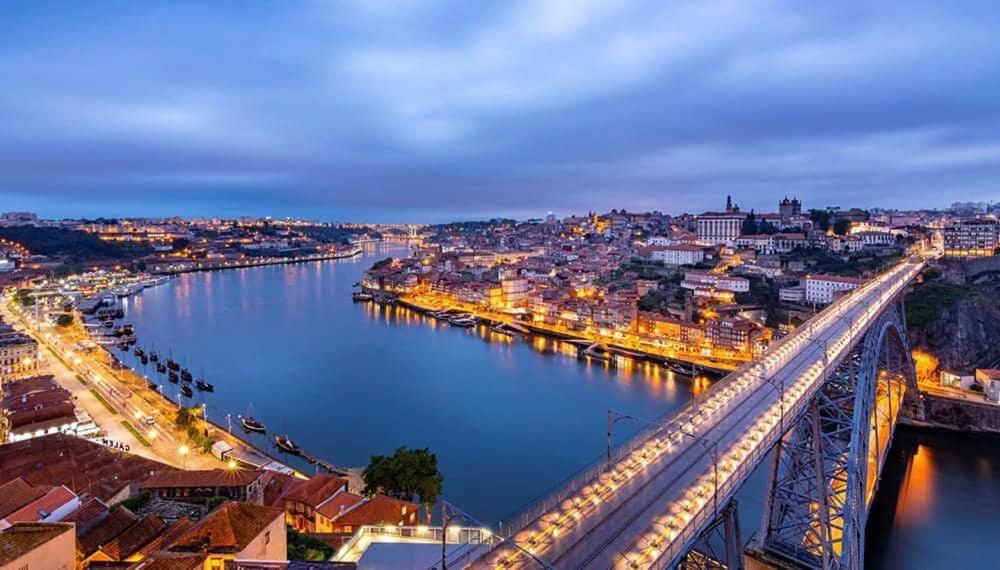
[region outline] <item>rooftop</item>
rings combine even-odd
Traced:
[[[0,532],[0,565],[6,565],[66,532],[73,532],[73,525],[66,523],[18,523]]]
[[[284,520],[284,510],[231,501],[223,504],[180,536],[168,550],[175,552],[228,553],[240,552],[255,538],[276,520]]]

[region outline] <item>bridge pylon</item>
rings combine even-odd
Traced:
[[[900,412],[906,407],[910,414],[919,404],[919,394],[900,301],[886,309],[843,360],[830,368],[825,381],[802,416],[793,423],[777,445],[762,526],[752,550],[777,567],[834,570],[863,568],[864,534],[869,510]]]

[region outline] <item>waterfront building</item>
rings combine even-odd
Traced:
[[[759,354],[765,350],[771,337],[770,331],[749,320],[738,318],[709,319],[706,329],[706,335],[713,349],[727,351],[743,357],[750,357]]]
[[[992,256],[1000,246],[1000,223],[995,219],[984,218],[965,220],[949,224],[944,227],[944,255],[948,257],[971,257]]]
[[[1000,403],[1000,369],[977,369],[975,372],[975,379],[983,388],[987,398],[991,401],[996,403]]]
[[[8,379],[35,372],[38,368],[38,345],[36,341],[26,334],[16,330],[12,325],[0,322],[0,383]]]
[[[833,302],[837,295],[857,288],[865,282],[863,279],[849,277],[830,275],[811,275],[806,277],[805,282],[805,302],[815,304],[828,304]]]
[[[15,442],[56,433],[75,434],[80,423],[73,402],[71,393],[57,384],[52,375],[9,381],[4,384],[2,392],[3,429],[6,441]]]
[[[779,300],[784,303],[802,304],[805,300],[805,284],[799,284],[793,286],[783,287],[779,289]]]

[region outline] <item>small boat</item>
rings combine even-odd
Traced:
[[[139,357],[139,359],[142,365],[146,365],[149,363],[149,359],[147,356],[143,355]]]
[[[504,327],[502,323],[490,326],[490,330],[495,333],[507,336],[513,336],[513,332]]]
[[[193,392],[190,387],[186,385],[182,385],[180,389],[181,394],[185,397],[189,398],[193,396]]]
[[[171,358],[167,358],[167,368],[173,371],[179,371],[180,367],[178,363]]]
[[[352,301],[364,302],[373,300],[373,296],[371,294],[363,292],[353,292],[352,295]]]
[[[132,324],[128,323],[127,323],[123,325],[122,324],[121,329],[124,335],[128,335],[129,336],[134,334],[134,328]]]
[[[184,369],[180,371],[180,377],[183,382],[189,383],[193,380],[193,376],[192,375],[188,370]]]
[[[101,322],[101,325],[106,328],[113,328],[115,323],[111,320],[106,320]]]
[[[164,364],[157,362],[156,365],[156,371],[161,374],[165,373],[167,370],[166,366]]]
[[[177,373],[176,373],[172,371],[168,373],[168,380],[172,383],[178,383],[179,379]]]
[[[135,356],[139,357],[143,357],[145,354],[144,350],[142,348],[136,347],[133,352]]]
[[[119,350],[123,352],[128,353],[129,351],[129,344],[126,342],[123,343],[118,345]]]
[[[153,362],[159,362],[159,356],[155,351],[151,351],[149,355],[150,360]]]
[[[254,418],[250,416],[244,416],[239,419],[245,430],[259,432],[264,433],[266,430],[265,426]]]
[[[282,451],[288,453],[297,455],[301,453],[301,449],[289,439],[287,435],[278,435],[274,437],[276,446]]]
[[[450,324],[466,328],[473,327],[476,323],[475,319],[468,317],[455,317],[447,319]]]
[[[214,386],[210,383],[206,382],[202,379],[199,378],[195,383],[197,389],[201,391],[214,392]]]

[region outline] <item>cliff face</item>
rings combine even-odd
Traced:
[[[1000,367],[1000,274],[980,271],[978,266],[958,263],[946,266],[944,274],[931,268],[925,275],[924,282],[915,286],[906,299],[908,328],[912,348],[929,352],[939,359],[941,368],[953,372],[970,374],[977,368]]]

